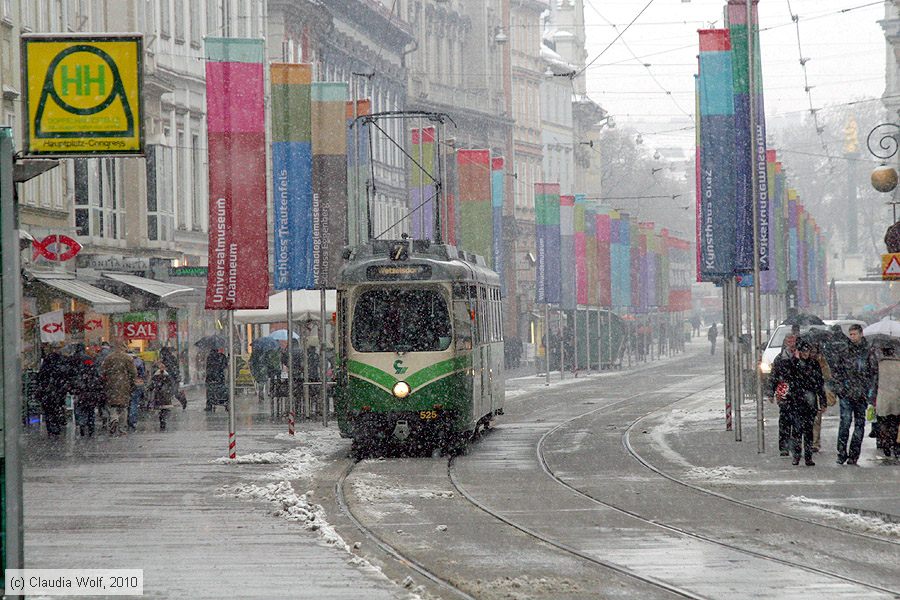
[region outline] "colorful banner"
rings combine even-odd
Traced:
[[[505,191],[505,164],[503,156],[491,158],[491,181],[493,232],[493,267],[500,277],[501,287],[504,283],[503,264],[503,241],[502,214]]]
[[[785,176],[781,162],[775,162],[775,200],[773,209],[775,216],[773,222],[775,230],[773,236],[776,245],[775,252],[775,261],[777,277],[777,293],[782,294],[786,293],[787,288],[786,283],[788,279],[787,265],[788,243],[788,215],[787,188],[785,184]]]
[[[276,63],[270,65],[272,142],[272,171],[274,214],[274,288],[280,290],[312,289],[314,283],[312,278],[313,264],[312,226],[309,217],[312,211],[312,163],[310,102],[312,65]]]
[[[666,241],[668,248],[668,270],[669,274],[668,299],[668,310],[672,312],[690,311],[692,307],[691,296],[691,284],[693,280],[692,271],[693,256],[691,250],[691,244],[685,240],[667,236]]]
[[[344,83],[330,83],[314,82],[311,90],[313,195],[312,222],[314,288],[319,289],[334,288],[336,275],[342,263],[342,251],[347,242],[347,163],[346,104],[348,100],[348,85]]]
[[[360,99],[348,101],[346,114],[347,124],[348,171],[347,175],[348,187],[348,212],[347,216],[348,244],[354,246],[367,242],[369,238],[369,207],[367,193],[367,182],[369,178],[369,147],[370,125],[362,120],[356,121],[357,117],[371,114],[371,99]],[[375,236],[382,232],[374,232]]]
[[[267,308],[269,287],[266,192],[265,103],[263,62],[264,58],[264,41],[256,39],[206,38],[206,80],[209,194],[209,246],[206,309],[226,310]]]
[[[574,210],[574,247],[576,302],[580,305],[588,305],[588,274],[586,228],[585,221],[586,202],[584,194],[576,194]]]
[[[778,284],[777,261],[775,257],[776,249],[776,241],[779,227],[774,216],[774,212],[776,205],[776,194],[777,190],[776,179],[776,168],[777,156],[775,150],[766,150],[766,163],[767,181],[773,184],[767,187],[768,199],[766,208],[768,212],[767,221],[772,227],[771,235],[767,235],[767,255],[771,261],[771,268],[760,272],[760,293],[771,294],[777,291]]]
[[[459,187],[459,225],[458,236],[460,249],[483,256],[488,264],[492,264],[493,244],[493,229],[490,154],[490,150],[458,150],[457,155],[458,183]]]
[[[435,137],[436,131],[434,127],[416,128],[411,130],[411,155],[413,160],[409,161],[411,171],[409,217],[411,224],[412,237],[416,239],[434,239],[435,209],[437,202],[434,178],[435,156]],[[485,254],[485,260],[491,262],[490,254]]]
[[[446,244],[457,245],[458,215],[457,205],[458,193],[458,185],[456,152],[451,144],[442,144],[443,147],[439,150],[443,155],[445,169],[443,187],[442,185],[444,207],[441,217],[442,239]]]
[[[559,304],[561,295],[560,277],[560,185],[555,183],[535,183],[536,263],[536,304]]]
[[[798,245],[799,241],[798,234],[798,199],[796,191],[789,187],[787,191],[788,207],[787,265],[788,281],[792,281],[797,282],[799,277],[798,256]]]
[[[612,285],[611,238],[611,216],[607,213],[596,214],[597,259],[598,293],[599,305],[606,308],[611,308],[613,304]]]
[[[734,199],[734,146],[735,132],[731,44],[728,30],[700,30],[699,77],[698,81],[700,113],[700,162],[698,224],[698,243],[700,257],[698,281],[713,281],[733,273],[735,265],[736,214]]]
[[[600,306],[599,284],[599,255],[597,237],[597,214],[595,210],[588,208],[585,211],[584,223],[585,221],[585,246],[587,281],[587,297],[586,304],[591,307],[596,307]]]
[[[747,17],[747,0],[729,0],[727,12],[732,51],[735,123],[735,158],[736,244],[735,262],[737,271],[753,271],[753,229],[757,226],[759,233],[759,268],[764,271],[768,269],[768,241],[769,233],[767,180],[766,173],[766,139],[757,9],[756,0],[752,1],[752,14],[751,27],[754,50],[754,76],[755,94],[752,99],[749,95],[748,30]],[[754,102],[755,120],[755,131],[751,131],[750,102]],[[753,201],[758,205],[758,222],[753,224]],[[751,135],[756,139],[755,158],[751,158]],[[756,163],[756,178],[751,174],[753,159]]]
[[[571,195],[560,195],[560,220],[559,218],[561,270],[560,275],[561,292],[560,307],[566,310],[572,310],[576,308],[575,279],[574,217],[574,210],[575,198]]]

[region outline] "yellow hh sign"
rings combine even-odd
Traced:
[[[142,154],[144,148],[142,90],[143,71],[142,36],[133,34],[122,35],[92,34],[75,36],[43,35],[23,35],[21,39],[23,80],[25,84],[25,102],[28,116],[25,131],[25,154],[48,156]]]
[[[900,280],[900,253],[891,253],[882,255],[882,280]]]

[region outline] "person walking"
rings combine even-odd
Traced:
[[[150,380],[147,390],[151,397],[151,407],[159,411],[159,421],[160,431],[166,431],[168,417],[173,407],[176,394],[176,379],[168,370],[166,364],[161,360],[154,364],[156,370]]]
[[[900,400],[900,358],[892,347],[878,347],[873,349],[878,362],[878,369],[876,379],[875,411],[877,416],[880,447],[885,457],[900,458]]]
[[[227,381],[228,358],[223,349],[217,348],[210,351],[206,363],[206,405],[205,410],[209,412],[214,412],[216,406],[223,403],[228,411],[227,402],[228,394]]]
[[[836,393],[839,398],[840,412],[840,420],[837,443],[837,463],[855,465],[858,461],[865,429],[865,415],[870,399],[874,399],[877,371],[877,363],[862,332],[862,327],[858,324],[852,324],[849,331],[849,342],[843,355],[838,359],[837,371],[834,375]],[[853,425],[853,434],[848,447],[851,424]]]
[[[127,414],[132,394],[137,378],[137,372],[132,357],[126,354],[124,342],[116,342],[114,349],[105,359],[101,366],[101,372],[106,384],[106,398],[110,413],[108,428],[110,435],[121,436],[127,434]]]
[[[71,373],[70,361],[60,353],[58,348],[54,348],[46,355],[41,363],[37,376],[37,392],[44,419],[45,428],[48,436],[53,437],[60,435],[65,427],[66,422],[65,409],[66,396],[69,390]]]
[[[141,402],[144,397],[145,387],[147,376],[147,371],[146,366],[142,358],[135,352],[131,353],[136,372],[135,385],[130,398],[127,426],[129,431],[136,431],[136,427],[138,420]]]
[[[80,436],[93,436],[96,428],[95,414],[97,409],[106,403],[105,386],[95,359],[85,353],[79,357],[77,365],[73,366],[72,377],[72,393],[76,396],[75,411],[75,418]]]
[[[691,329],[691,337],[699,337],[701,330],[701,319],[699,315],[695,315],[690,319]]]
[[[710,343],[710,355],[715,355],[716,347],[717,335],[718,337],[717,325],[715,321],[713,321],[707,333],[707,337]]]
[[[811,347],[810,358],[818,363],[824,384],[824,391],[826,400],[825,404],[818,409],[816,413],[813,425],[812,440],[812,450],[814,454],[820,452],[820,444],[822,421],[823,415],[829,406],[832,406],[837,403],[836,397],[831,390],[833,376],[829,365],[823,353],[817,344],[811,342]]]
[[[792,334],[785,337],[782,350],[773,361],[772,371],[768,380],[769,384],[769,397],[777,402],[779,408],[778,431],[778,443],[780,456],[785,457],[790,454],[790,441],[792,433],[792,424],[791,415],[785,401],[785,395],[789,386],[787,369],[790,360],[796,356],[796,348],[797,336]]]
[[[782,404],[786,409],[791,425],[790,446],[793,465],[799,465],[801,454],[801,444],[804,461],[807,466],[815,466],[812,457],[814,420],[818,410],[826,405],[823,376],[818,361],[811,357],[812,346],[807,340],[801,338],[796,342],[797,354],[782,363],[779,385],[784,386],[781,393],[783,397]]]

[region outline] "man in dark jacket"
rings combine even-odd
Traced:
[[[709,341],[711,345],[710,348],[710,354],[715,356],[716,344],[718,334],[716,322],[714,320],[708,330],[707,335]]]
[[[779,447],[780,455],[787,457],[790,453],[790,446],[792,434],[792,416],[784,399],[784,394],[778,391],[788,385],[788,374],[787,369],[790,362],[796,355],[796,347],[797,337],[794,333],[785,337],[781,352],[773,361],[772,371],[768,379],[769,387],[769,397],[778,399],[779,413],[778,427],[779,437]],[[780,388],[780,384],[786,384]]]
[[[790,446],[794,465],[799,464],[802,444],[804,461],[807,466],[814,466],[812,455],[813,423],[818,410],[826,405],[823,377],[818,362],[811,357],[811,346],[807,340],[800,338],[796,343],[797,353],[789,358],[780,358],[776,386],[780,386],[781,410],[785,412],[790,422]]]
[[[855,465],[859,459],[865,427],[865,412],[870,399],[874,397],[874,391],[877,373],[877,363],[862,333],[862,327],[855,323],[849,329],[849,342],[843,355],[838,357],[834,379],[835,393],[839,396],[840,412],[840,421],[837,444],[837,463]],[[847,445],[851,423],[854,429],[848,450]]]

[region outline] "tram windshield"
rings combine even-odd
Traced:
[[[447,303],[438,290],[389,288],[368,290],[359,296],[354,309],[351,334],[353,347],[359,352],[418,352],[447,350],[451,342],[451,328]]]

